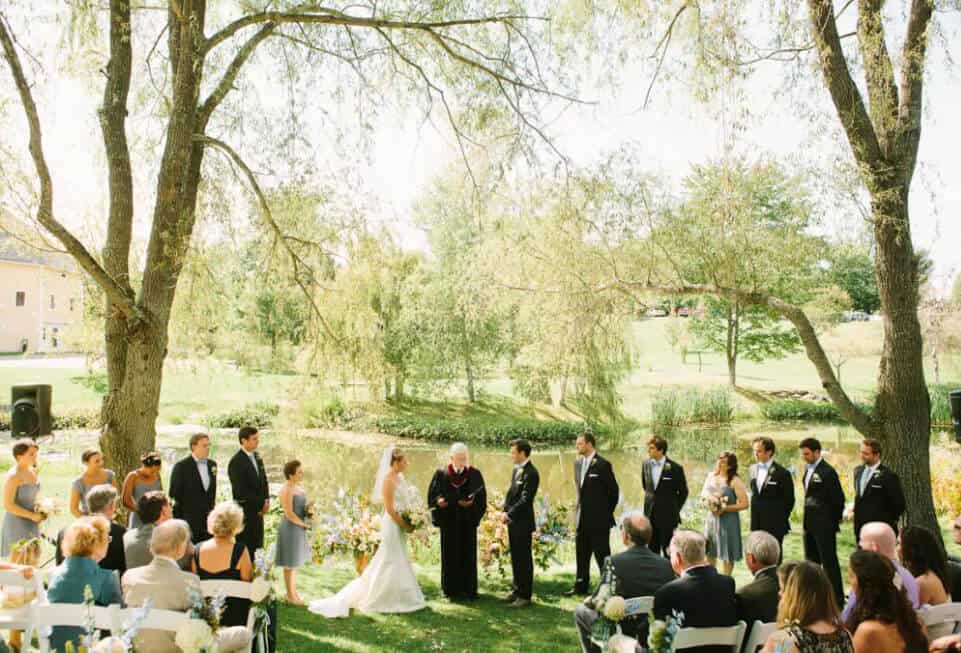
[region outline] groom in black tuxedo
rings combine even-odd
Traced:
[[[899,532],[899,521],[905,510],[906,503],[900,480],[896,473],[881,463],[881,443],[875,439],[868,438],[862,441],[860,455],[863,464],[854,469],[854,481],[855,497],[853,511],[855,541],[859,543],[861,527],[871,522],[883,522],[889,524],[895,533]]]
[[[809,561],[821,564],[831,582],[840,605],[844,604],[843,586],[837,552],[837,534],[844,512],[845,498],[836,470],[821,457],[821,443],[815,438],[806,438],[800,442],[799,448],[806,467],[803,478],[803,485],[805,489],[805,500],[803,520],[805,558]]]
[[[191,454],[175,464],[171,472],[169,496],[174,502],[173,513],[174,517],[186,521],[191,529],[193,543],[198,543],[212,537],[207,529],[207,518],[215,504],[217,493],[217,466],[215,461],[209,459],[210,439],[206,433],[197,433],[192,435],[189,442]]]
[[[264,463],[256,450],[259,445],[259,432],[254,426],[244,426],[239,431],[240,450],[230,459],[228,473],[232,488],[233,499],[241,506],[244,513],[244,529],[235,538],[246,545],[252,560],[257,549],[263,548],[264,536],[264,517],[269,507],[269,494],[267,477]]]
[[[764,531],[772,535],[777,541],[783,557],[783,539],[790,530],[790,517],[795,504],[794,480],[790,472],[774,460],[776,449],[775,441],[768,437],[759,437],[754,439],[752,446],[757,463],[750,467],[751,515],[751,531]]]
[[[615,524],[613,513],[619,499],[619,488],[610,463],[596,452],[596,438],[590,430],[578,436],[575,446],[579,457],[574,463],[574,479],[577,496],[576,517],[576,578],[574,588],[566,593],[567,595],[588,594],[590,577],[590,560],[593,555],[601,573],[604,561],[610,554],[610,530]]]
[[[510,451],[514,466],[511,483],[505,498],[503,520],[507,524],[513,577],[513,590],[506,598],[512,607],[525,607],[531,604],[533,576],[532,537],[535,527],[533,502],[539,486],[539,473],[530,461],[531,445],[526,440],[518,439],[510,442]]]

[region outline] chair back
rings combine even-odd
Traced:
[[[777,629],[777,624],[773,622],[769,623],[764,623],[760,621],[754,621],[746,645],[744,648],[744,653],[754,653],[765,644],[767,640]]]
[[[743,621],[739,621],[735,626],[727,627],[695,628],[681,628],[676,635],[674,642],[675,651],[694,647],[715,645],[720,646],[730,646],[732,653],[739,653],[745,635],[746,625]]]
[[[638,616],[644,614],[650,614],[653,609],[653,596],[643,596],[630,598],[625,600],[625,617]]]
[[[206,597],[213,597],[222,594],[227,597],[246,599],[250,599],[252,586],[251,582],[232,580],[202,580],[200,583],[202,594]]]
[[[49,653],[49,639],[53,626],[68,626],[84,628],[88,625],[88,620],[92,620],[95,628],[102,630],[114,631],[119,629],[120,622],[119,617],[121,611],[119,605],[103,606],[87,606],[83,604],[63,603],[33,603],[29,608],[29,624],[24,641],[29,641],[30,631],[36,631],[41,653]]]
[[[927,629],[930,640],[957,632],[961,623],[961,603],[946,603],[934,606],[924,606],[917,612]]]

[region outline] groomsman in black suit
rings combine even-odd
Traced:
[[[821,457],[821,443],[815,438],[805,438],[799,445],[802,457],[806,465],[803,480],[805,491],[805,502],[803,521],[805,558],[809,561],[821,564],[831,582],[840,606],[844,604],[843,586],[837,552],[837,535],[844,511],[845,498],[836,470]]]
[[[176,463],[171,471],[169,497],[174,501],[173,514],[175,518],[185,520],[191,529],[193,543],[198,543],[212,537],[207,529],[207,518],[215,504],[217,493],[217,466],[215,461],[209,459],[210,439],[206,433],[195,433],[189,440],[191,454]]]
[[[539,485],[539,473],[530,461],[531,445],[526,440],[518,439],[510,442],[510,451],[514,466],[511,483],[505,498],[503,520],[508,526],[508,532],[513,580],[513,590],[506,598],[512,607],[525,607],[531,605],[533,578],[532,536],[535,530],[534,509],[533,504]]]
[[[263,548],[264,536],[264,517],[269,507],[269,494],[267,477],[264,464],[260,456],[256,451],[259,445],[259,432],[254,426],[243,426],[238,435],[241,448],[229,461],[228,473],[232,488],[233,499],[240,505],[244,513],[244,530],[237,535],[236,539],[246,545],[252,560],[257,549]]]
[[[668,445],[667,441],[657,435],[648,440],[649,461],[645,462],[642,471],[642,482],[645,493],[644,512],[652,524],[652,535],[650,548],[656,553],[669,557],[669,548],[672,536],[680,521],[680,512],[689,494],[683,467],[666,456]]]
[[[899,477],[889,468],[881,463],[881,445],[879,440],[868,438],[861,443],[860,454],[863,464],[855,468],[854,473],[855,497],[853,511],[855,542],[860,541],[860,531],[863,525],[872,522],[883,522],[889,524],[895,533],[899,532],[898,523],[905,509],[905,499]]]
[[[790,472],[774,460],[776,449],[775,442],[769,437],[759,437],[754,439],[752,445],[756,463],[750,467],[751,514],[751,531],[764,531],[772,535],[777,541],[783,557],[783,539],[790,530],[790,517],[795,504],[794,480]]]
[[[590,561],[592,553],[596,561],[599,571],[603,571],[604,560],[610,555],[610,530],[615,524],[613,513],[619,499],[619,488],[610,463],[596,452],[596,438],[590,430],[578,435],[575,446],[579,457],[574,463],[574,477],[577,500],[575,520],[576,528],[576,578],[574,588],[564,594],[569,595],[578,594],[585,595],[589,593]]]

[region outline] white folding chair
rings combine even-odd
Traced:
[[[204,580],[199,583],[204,597],[212,597],[222,594],[228,598],[251,599],[252,583],[243,581],[229,580]],[[245,649],[245,653],[251,653],[255,636],[254,629],[256,622],[256,610],[252,609],[248,611],[248,617],[246,627],[250,635],[249,641]]]
[[[47,653],[51,650],[49,640],[53,626],[60,626],[87,627],[88,619],[92,618],[96,629],[114,632],[120,627],[119,615],[121,611],[119,605],[89,607],[83,604],[61,603],[35,603],[30,606],[30,626],[37,634],[41,653]],[[25,642],[30,641],[25,637]]]
[[[33,576],[29,579],[24,578],[19,572],[10,570],[0,570],[0,586],[5,590],[14,588],[17,593],[22,592],[27,595],[32,594],[33,598],[19,607],[7,608],[0,608],[0,630],[20,630],[25,631],[25,641],[29,642],[33,629],[30,619],[30,603],[45,601],[45,592],[42,577],[40,570],[35,570]]]
[[[653,606],[653,596],[643,596],[625,599],[625,618],[635,617],[640,618],[651,613]],[[622,634],[621,625],[617,624],[615,631],[616,634]],[[604,642],[596,641],[592,636],[591,641],[598,646],[603,646]]]
[[[946,603],[934,606],[923,606],[918,612],[927,629],[929,639],[933,640],[939,637],[955,633],[961,625],[961,603]]]
[[[765,644],[768,638],[774,633],[777,628],[777,623],[764,623],[760,621],[754,621],[751,629],[749,638],[747,640],[747,644],[744,648],[744,653],[754,653]]]
[[[735,626],[729,627],[695,628],[681,628],[676,635],[674,642],[674,650],[681,650],[694,647],[715,645],[720,646],[730,646],[733,653],[739,653],[745,635],[746,625],[743,621],[739,621]]]

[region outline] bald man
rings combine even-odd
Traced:
[[[862,526],[860,533],[859,548],[876,552],[890,559],[902,581],[902,585],[910,602],[915,609],[920,608],[918,583],[910,572],[899,563],[897,552],[897,536],[889,524],[882,522],[870,522]],[[842,615],[842,622],[846,622],[856,605],[857,598],[853,590],[849,594]]]

